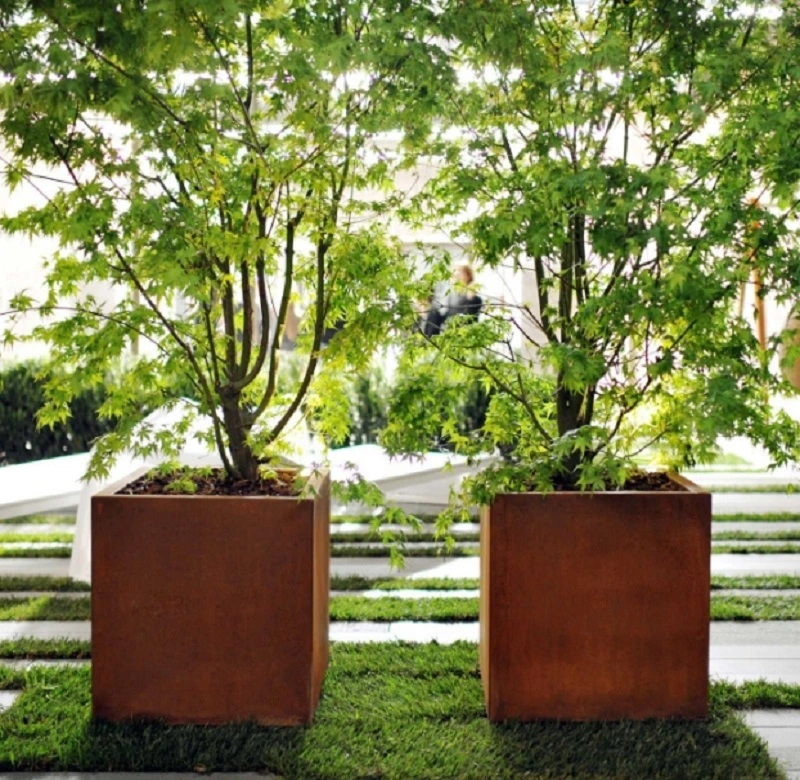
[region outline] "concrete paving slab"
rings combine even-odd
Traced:
[[[790,779],[795,774],[800,777],[800,710],[755,710],[741,714],[743,721],[761,737],[767,744],[770,754],[779,762]]]
[[[453,623],[442,623],[438,624],[422,622],[401,621],[390,624],[392,640],[425,643],[435,641],[441,644],[450,644],[457,641],[477,642],[479,637],[479,624],[475,622]]]
[[[65,577],[69,576],[69,558],[0,558],[0,576],[42,576]]]
[[[764,680],[771,682],[780,682],[790,684],[800,684],[800,661],[796,659],[744,659],[740,660],[710,659],[709,668],[709,674],[712,679],[717,679],[740,683],[749,681]]]
[[[800,710],[782,710],[756,710],[746,711],[744,719],[748,726],[762,728],[783,728],[787,727],[800,728]]]
[[[447,559],[406,556],[404,569],[400,570],[390,567],[389,558],[331,558],[331,575],[338,576],[395,577],[411,577],[415,575],[419,577],[478,577],[479,568],[477,557],[471,558]],[[467,574],[451,573],[463,570],[471,572]],[[465,561],[469,564],[463,567]]]
[[[785,512],[800,514],[800,493],[787,494],[783,493],[717,493],[712,496],[712,515],[729,514],[768,514]]]
[[[732,644],[712,643],[710,647],[710,659],[791,659],[800,663],[800,645],[784,644]]]
[[[711,554],[711,575],[728,576],[753,575],[759,576],[777,574],[800,575],[800,554],[748,554],[726,553],[722,554]]]
[[[91,636],[90,621],[5,621],[0,623],[0,640],[14,640],[23,638],[56,639],[63,638],[67,639],[90,640]]]
[[[1,714],[10,708],[21,695],[21,691],[17,690],[4,690],[0,692],[0,714]]]
[[[800,648],[800,621],[754,621],[750,622],[724,621],[715,621],[710,624],[710,641],[712,647],[723,645],[792,645]]]
[[[777,521],[751,522],[747,521],[741,522],[712,522],[712,534],[735,531],[753,533],[766,533],[782,531],[795,531],[800,533],[800,521]]]
[[[330,624],[329,633],[329,639],[333,642],[348,642],[359,643],[388,642],[393,640],[390,631],[390,623],[352,623],[342,622]]]

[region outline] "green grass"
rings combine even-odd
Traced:
[[[31,591],[76,592],[87,592],[91,590],[91,584],[79,581],[64,577],[30,576],[0,576],[0,592]]]
[[[383,598],[370,598],[354,596],[341,596],[330,599],[330,621],[357,621],[390,622],[403,620],[418,621],[449,622],[474,621],[478,619],[478,598],[427,598],[416,600],[387,597]]]
[[[786,544],[769,545],[747,544],[732,545],[728,544],[712,544],[712,554],[795,554],[800,553],[800,545],[796,544],[784,543]]]
[[[0,543],[0,558],[67,558],[71,557],[71,547],[38,548],[22,547],[3,547]]]
[[[767,597],[754,597],[730,595],[713,595],[711,602],[711,621],[783,621],[800,620],[800,598],[783,596]]]
[[[408,548],[404,549],[404,555],[409,558],[432,557],[452,558],[457,557],[473,557],[479,554],[478,546],[466,547],[455,547],[448,551],[442,544],[417,548]],[[388,547],[384,545],[372,547],[362,547],[347,545],[331,545],[331,557],[364,558],[389,558]]]
[[[90,671],[85,668],[33,669],[23,673],[0,670],[0,687],[12,681],[25,689],[18,702],[0,717],[0,770],[69,771],[263,771],[290,779],[421,778],[492,780],[496,778],[725,778],[780,778],[780,772],[761,741],[743,725],[734,708],[775,699],[785,706],[800,699],[796,689],[712,684],[709,721],[660,721],[597,723],[553,722],[491,724],[485,719],[476,645],[462,643],[445,647],[434,645],[333,645],[321,702],[312,726],[304,728],[268,728],[246,723],[220,727],[168,726],[156,723],[130,722],[115,724],[90,720]]]
[[[725,531],[714,533],[711,540],[715,542],[722,541],[800,541],[800,529],[796,530],[791,530],[763,532],[753,531]]]
[[[75,536],[71,533],[39,533],[35,534],[13,533],[4,533],[0,529],[0,545],[5,544],[26,542],[31,543],[72,543]]]
[[[79,621],[90,619],[90,598],[62,598],[45,595],[27,599],[0,598],[0,621],[45,620]]]
[[[711,576],[711,591],[719,589],[800,589],[800,576],[786,575],[768,575],[762,576],[747,575],[743,576]]]
[[[382,542],[382,533],[366,532],[347,532],[331,534],[331,543]],[[436,537],[434,532],[414,532],[410,530],[405,532],[397,532],[392,535],[399,541],[438,543],[442,543],[441,539]],[[478,542],[481,536],[478,532],[452,534],[455,540],[461,542]]]
[[[372,578],[354,575],[345,577],[333,575],[331,579],[330,586],[331,590],[349,591],[368,590],[387,590],[385,591],[412,589],[417,590],[446,590],[479,589],[479,580],[475,578],[450,579],[446,578],[423,578],[411,580],[404,578]]]
[[[479,606],[478,597],[406,599],[389,596],[376,598],[344,595],[330,599],[330,618],[331,622],[352,621],[391,622],[404,620],[439,622],[473,622],[478,620]],[[800,620],[800,598],[780,596],[765,597],[726,595],[713,595],[711,602],[711,621]],[[0,620],[13,621],[61,620],[66,621],[82,621],[91,619],[90,597],[71,599],[60,598],[56,596],[41,596],[28,599],[0,598]]]
[[[91,657],[91,646],[90,641],[65,639],[47,639],[26,638],[22,639],[0,641],[0,659],[53,659],[57,660],[68,659],[87,659]]]
[[[75,525],[76,521],[76,514],[38,514],[36,515],[27,515],[8,519],[0,520],[0,525],[44,524],[71,525]]]
[[[757,514],[747,513],[741,513],[714,515],[712,518],[713,522],[763,522],[767,523],[774,522],[800,522],[800,514],[784,512],[780,513]]]

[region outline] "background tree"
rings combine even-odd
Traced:
[[[443,132],[433,146],[442,170],[419,204],[468,241],[481,266],[512,266],[534,280],[532,296],[493,308],[480,324],[446,328],[433,345],[413,344],[405,360],[416,365],[425,351],[428,394],[395,397],[393,419],[382,440],[395,453],[424,448],[425,430],[455,425],[438,383],[452,388],[474,371],[493,392],[481,440],[452,436],[464,453],[501,449],[506,461],[487,476],[495,487],[548,489],[557,484],[593,489],[622,483],[636,455],[655,447],[672,465],[690,465],[714,456],[718,435],[745,435],[767,447],[776,464],[795,458],[799,424],[768,406],[768,391],[785,389],[753,335],[751,319],[735,315],[740,288],[758,267],[766,293],[780,300],[796,300],[800,285],[800,255],[793,225],[798,203],[798,14],[796,6],[721,0],[717,3],[604,0],[589,3],[555,0],[534,5],[513,0],[454,0],[446,8],[444,34],[456,53],[462,82],[447,98]],[[405,422],[425,407],[427,426],[414,431]]]
[[[191,424],[188,418],[172,431],[155,434],[139,427],[140,409],[169,403],[176,378],[186,376],[211,424],[210,435],[229,475],[249,479],[257,477],[259,460],[274,451],[305,397],[343,397],[339,373],[362,368],[395,319],[412,312],[411,266],[381,228],[381,218],[394,204],[390,182],[398,159],[379,143],[385,131],[406,128],[400,146],[425,133],[430,98],[450,78],[445,58],[427,38],[427,9],[395,0],[323,2],[240,0],[160,3],[128,0],[113,4],[76,0],[15,0],[0,10],[0,129],[10,157],[3,161],[10,188],[25,182],[39,189],[45,203],[2,218],[4,230],[58,237],[61,249],[48,265],[46,301],[16,296],[11,317],[38,308],[44,319],[33,335],[52,344],[52,360],[70,371],[46,387],[48,402],[39,419],[46,424],[65,418],[70,398],[83,386],[104,382],[109,368],[138,343],[148,347],[109,391],[101,412],[119,419],[114,431],[99,442],[89,472],[103,474],[112,455],[129,447],[138,454],[177,452]],[[310,307],[298,347],[306,357],[297,381],[284,393],[278,382],[280,344],[290,302],[304,289]],[[93,282],[111,283],[128,292],[112,310],[84,292]],[[336,321],[347,324],[328,349],[324,370],[318,372],[323,332]],[[334,429],[347,419],[346,408],[322,418]]]

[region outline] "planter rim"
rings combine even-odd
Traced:
[[[214,499],[227,500],[231,499],[244,500],[302,501],[313,501],[315,496],[282,496],[260,495],[240,496],[219,494],[205,495],[170,493],[129,495],[125,494],[116,495],[118,490],[154,468],[154,465],[146,465],[137,468],[118,480],[95,492],[91,495],[117,498],[125,500],[130,499],[183,499],[205,500]],[[311,485],[317,490],[321,488],[330,469],[317,469],[301,468],[297,470],[302,474],[310,474]]]
[[[528,496],[533,495],[548,498],[554,496],[583,496],[587,497],[608,496],[646,496],[695,494],[696,495],[710,495],[710,491],[701,487],[684,476],[672,471],[665,471],[670,479],[685,489],[681,490],[606,490],[584,491],[555,491],[547,492],[535,491],[499,492],[495,496]]]

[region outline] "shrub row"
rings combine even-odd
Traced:
[[[37,429],[36,415],[44,402],[42,383],[37,377],[39,366],[33,363],[26,362],[12,365],[0,370],[0,465],[15,464],[89,451],[92,441],[109,430],[111,423],[98,417],[97,411],[104,399],[104,391],[100,388],[89,388],[72,400],[71,406],[71,418],[65,423],[52,428]]]

